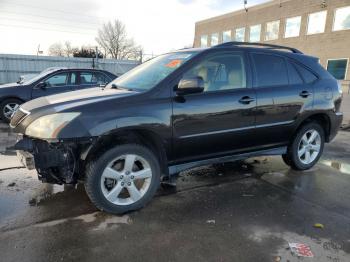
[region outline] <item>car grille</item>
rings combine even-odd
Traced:
[[[13,115],[11,119],[10,125],[13,129],[15,127],[29,115],[29,112],[26,111],[21,108],[19,108]]]

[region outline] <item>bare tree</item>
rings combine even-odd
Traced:
[[[69,57],[72,56],[73,56],[74,52],[79,48],[72,47],[71,43],[70,41],[66,41],[64,44],[64,52],[65,56]]]
[[[49,53],[49,55],[54,56],[64,56],[64,49],[61,43],[58,42],[53,44],[49,47],[48,51]]]
[[[98,30],[98,37],[96,37],[96,40],[102,50],[103,50],[104,54],[116,59],[138,59],[141,52],[141,48],[135,44],[134,40],[128,37],[125,26],[120,20],[116,20],[113,22],[108,22],[107,24],[103,24],[102,28]]]

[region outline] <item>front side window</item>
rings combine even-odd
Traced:
[[[286,19],[285,36],[285,38],[294,37],[298,37],[300,33],[301,17],[302,16],[296,16],[298,17],[294,17]]]
[[[322,11],[320,12],[309,14],[307,32],[307,34],[315,34],[322,33],[325,31],[326,19],[327,15],[327,11]]]
[[[279,29],[280,21],[278,20],[276,21],[268,22],[266,25],[266,29],[265,40],[274,40],[278,39],[279,33]]]
[[[223,35],[223,43],[231,41],[231,32],[229,29],[228,31],[224,31],[222,37]]]
[[[344,80],[346,76],[347,67],[348,61],[348,59],[336,59],[332,60],[328,60],[327,67],[327,71],[331,73],[336,79],[340,80]]]
[[[195,66],[182,76],[185,78],[192,78],[199,77],[203,79],[205,85],[204,92],[235,89],[242,88],[246,88],[246,76],[243,57],[239,54],[219,54],[206,59]]]
[[[46,87],[50,88],[51,87],[56,87],[63,86],[67,85],[68,77],[68,73],[59,73],[45,80],[46,86]]]
[[[250,27],[250,31],[249,40],[251,42],[259,42],[260,40],[261,29],[261,25],[259,24],[260,25],[255,25]]]
[[[140,91],[148,91],[154,87],[163,80],[187,61],[197,54],[198,52],[194,51],[192,52],[177,52],[161,55],[146,62],[134,68],[113,81],[107,85],[107,88],[112,88],[112,85],[122,88],[130,89]]]
[[[211,46],[214,46],[219,44],[219,34],[217,33],[215,33],[211,35]]]
[[[203,48],[208,46],[208,35],[202,35],[201,38],[200,46]]]
[[[257,87],[283,86],[289,84],[287,71],[286,64],[284,58],[277,56],[264,54],[260,54],[254,53],[252,56],[255,68],[256,84]]]
[[[246,41],[245,40],[245,29],[244,27],[242,28],[237,28],[235,31],[235,41],[242,42]]]
[[[336,9],[335,14],[334,22],[333,26],[333,30],[335,31],[342,30],[350,29],[350,6],[345,7]]]

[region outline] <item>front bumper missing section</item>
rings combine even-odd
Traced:
[[[50,143],[44,140],[32,139],[24,136],[21,140],[19,140],[13,148],[16,150],[18,158],[25,167],[30,170],[37,169],[39,180],[47,183],[64,184],[69,184],[76,183],[77,177],[75,174],[79,167],[77,155],[78,144],[73,142],[60,142]]]

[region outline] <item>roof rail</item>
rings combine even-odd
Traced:
[[[289,47],[277,45],[261,43],[249,42],[238,42],[233,41],[224,43],[214,46],[215,47],[222,47],[241,46],[259,46],[266,47],[270,49],[284,49],[292,51],[294,53],[303,54],[302,52],[297,49]]]

